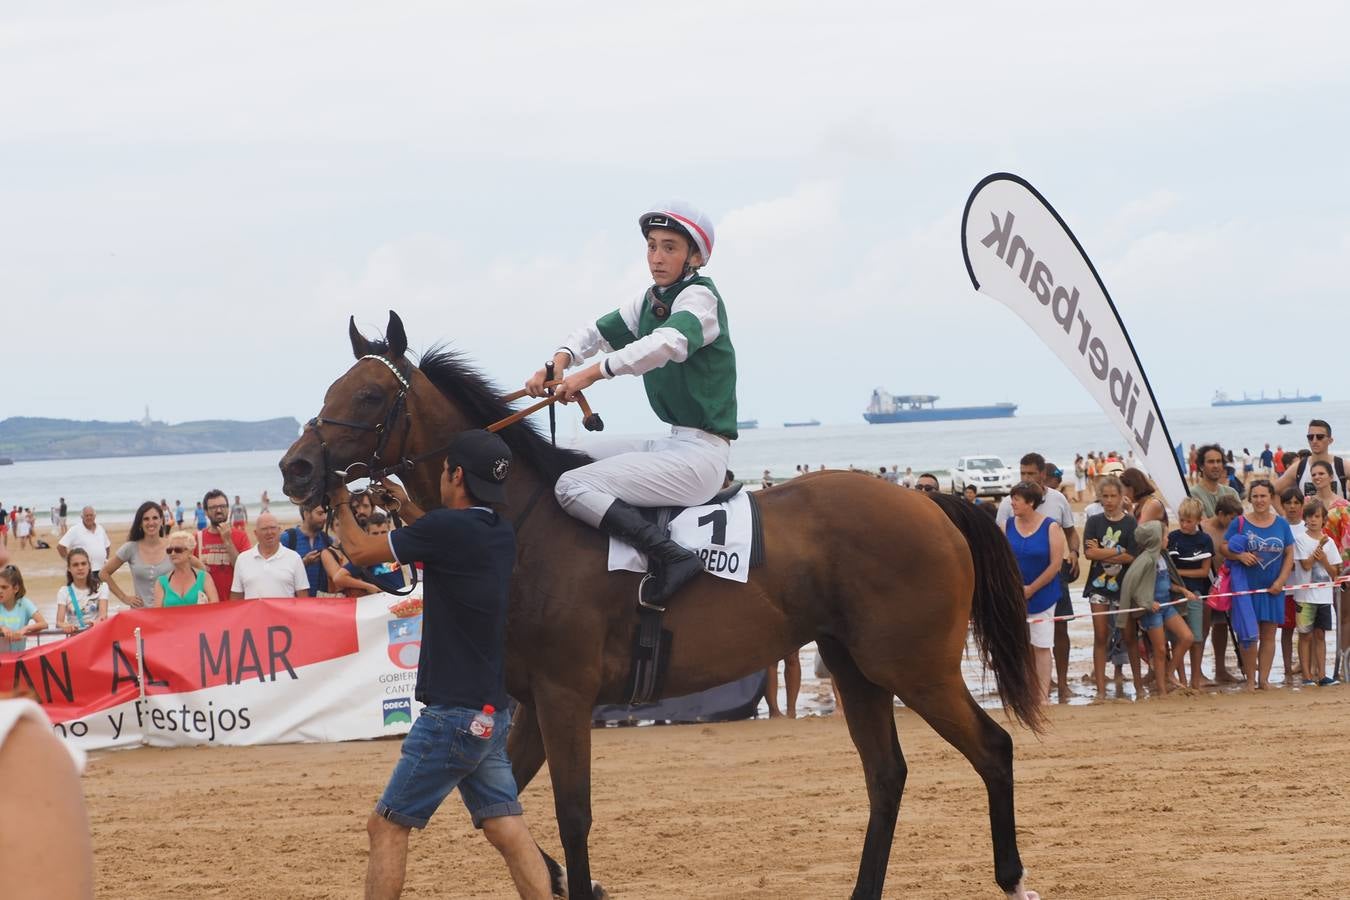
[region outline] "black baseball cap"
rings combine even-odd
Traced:
[[[506,443],[497,434],[484,430],[476,429],[459,433],[452,441],[447,451],[447,459],[451,467],[462,467],[469,488],[475,498],[486,503],[500,503],[505,501],[504,484],[509,472],[512,455]]]

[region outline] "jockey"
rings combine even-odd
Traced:
[[[652,207],[638,218],[647,246],[647,260],[654,283],[645,293],[571,333],[553,356],[554,371],[561,373],[599,352],[608,354],[603,361],[572,371],[554,391],[564,403],[599,380],[625,375],[642,376],[651,406],[658,418],[672,426],[670,436],[651,440],[610,442],[589,450],[597,461],[561,475],[554,490],[560,505],[571,515],[629,543],[646,554],[650,572],[639,592],[642,605],[658,608],[684,584],[704,569],[698,556],[642,516],[636,507],[703,505],[720,490],[728,467],[730,442],[737,437],[736,368],[724,304],[712,281],[698,272],[710,259],[715,236],[711,220],[687,203],[676,201]],[[525,384],[532,397],[545,395],[546,370],[541,368]]]

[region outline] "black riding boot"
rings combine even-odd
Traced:
[[[664,610],[667,601],[682,586],[704,570],[702,563],[696,554],[670,539],[667,532],[645,519],[635,507],[617,499],[609,508],[600,523],[602,530],[631,544],[647,555],[649,576],[643,580],[640,601],[643,605]]]

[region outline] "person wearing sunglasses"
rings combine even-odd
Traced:
[[[156,604],[165,607],[196,605],[200,603],[214,603],[220,600],[213,578],[208,577],[206,570],[194,569],[192,565],[193,553],[196,546],[196,535],[189,531],[179,530],[169,534],[166,553],[174,568],[167,574],[156,578]]]
[[[920,492],[931,493],[937,493],[939,490],[939,482],[935,475],[928,473],[922,473],[916,480],[913,489]]]
[[[1309,422],[1306,435],[1310,454],[1298,460],[1297,465],[1288,467],[1275,483],[1275,491],[1277,495],[1290,488],[1297,487],[1306,495],[1312,496],[1317,490],[1309,475],[1309,467],[1313,461],[1325,461],[1333,467],[1331,492],[1340,497],[1348,497],[1344,459],[1332,453],[1331,448],[1334,441],[1330,424],[1322,419],[1314,419]]]

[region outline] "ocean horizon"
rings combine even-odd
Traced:
[[[743,431],[731,450],[731,467],[739,479],[757,482],[766,469],[777,481],[793,476],[798,466],[876,470],[882,466],[946,473],[962,455],[997,454],[1012,466],[1023,453],[1035,450],[1070,473],[1075,454],[1098,450],[1127,450],[1125,442],[1101,412],[1019,415],[1012,418],[921,423],[826,425],[814,427],[764,427]],[[126,523],[142,501],[166,499],[172,505],[180,500],[190,512],[208,489],[218,488],[241,499],[256,516],[264,489],[278,513],[295,510],[282,492],[278,463],[285,450],[276,450],[19,462],[0,468],[0,503],[34,508],[40,529],[46,525],[50,509],[64,495],[73,518],[84,505],[93,505],[104,523]],[[1304,427],[1310,418],[1324,418],[1333,424],[1350,422],[1350,401],[1263,406],[1179,409],[1164,412],[1171,439],[1184,447],[1216,440],[1240,455],[1244,446],[1258,455],[1266,441],[1294,451],[1305,447]],[[613,437],[638,439],[664,433],[656,427],[642,435],[590,435],[580,432],[559,436],[560,444],[585,450],[591,441]],[[1294,420],[1285,427],[1275,423],[1282,413]]]

